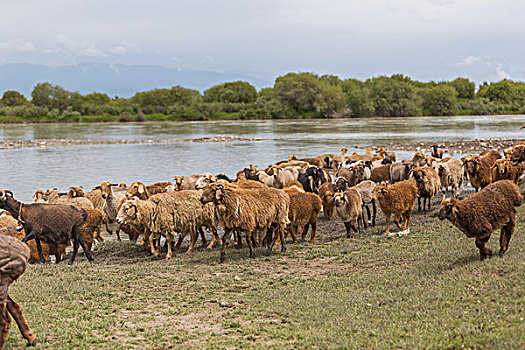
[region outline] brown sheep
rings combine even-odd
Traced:
[[[464,179],[464,170],[463,163],[460,159],[454,158],[445,158],[435,164],[435,168],[439,176],[441,184],[441,189],[443,193],[443,199],[445,196],[446,192],[449,187],[452,189],[452,197],[457,198],[462,186]]]
[[[334,193],[335,193],[333,184],[330,182],[325,182],[319,189],[319,197],[320,197],[322,201],[323,211],[324,217],[330,219],[328,220],[332,220],[334,207],[334,204],[332,200]]]
[[[518,186],[513,182],[509,180],[504,180],[493,183],[487,186],[479,192],[471,195],[461,200],[453,199],[446,199],[442,201],[439,217],[442,220],[446,218],[455,226],[469,237],[475,237],[475,243],[480,252],[480,261],[492,255],[492,251],[484,246],[494,230],[501,229],[500,240],[500,248],[499,255],[502,256],[507,251],[509,242],[513,233],[516,222],[516,211],[514,207],[520,206],[523,202],[523,196],[519,191]]]
[[[48,202],[44,199],[45,192],[41,190],[36,190],[33,196],[33,198],[35,203],[44,203]]]
[[[375,228],[377,210],[373,195],[373,191],[377,184],[370,180],[366,180],[362,182],[353,187],[358,191],[360,195],[362,200],[363,214],[363,222],[365,230],[367,226],[367,220],[364,220],[364,213],[366,208],[369,223],[371,220],[371,225]],[[371,203],[372,207],[372,216],[369,207]]]
[[[410,172],[411,171],[413,167],[413,162],[409,161],[404,160],[406,161],[392,163],[389,172],[390,170],[390,182],[393,183],[399,182],[401,181],[408,180]]]
[[[410,179],[414,180],[418,190],[418,211],[421,211],[421,198],[423,198],[423,212],[426,209],[425,202],[428,201],[428,210],[432,209],[431,208],[431,200],[433,196],[437,194],[440,190],[441,186],[440,178],[436,171],[432,168],[428,167],[415,167],[412,171]]]
[[[44,198],[48,203],[53,204],[59,204],[74,205],[85,209],[94,207],[91,201],[83,196],[84,194],[82,188],[78,187],[73,187],[68,191],[67,195],[62,195],[54,189],[49,189],[44,193]]]
[[[346,230],[347,238],[352,238],[352,230],[361,234],[363,233],[363,223],[362,200],[358,191],[354,188],[351,188],[343,192],[339,192],[334,195],[333,199],[337,216],[343,221]]]
[[[505,159],[498,159],[492,168],[492,181],[495,182],[501,180],[513,180],[517,185],[519,180],[525,171],[525,167],[523,163],[521,163],[514,165],[512,161]]]
[[[397,226],[405,232],[408,230],[408,227],[412,210],[414,206],[417,195],[417,189],[415,185],[412,181],[407,180],[392,184],[381,183],[373,191],[375,200],[377,199],[386,218],[386,229],[385,233],[389,235],[390,229],[390,222],[391,214],[395,214],[395,222]],[[402,227],[399,222],[402,217],[404,220],[404,226]]]
[[[173,180],[174,182],[174,190],[176,191],[180,191],[182,189],[182,185],[184,178],[184,176],[175,176]]]
[[[105,216],[101,210],[97,209],[86,209],[87,215],[86,221],[81,225],[80,230],[80,234],[84,241],[86,245],[88,250],[91,251],[92,245],[95,238],[100,242],[104,240],[100,235],[104,221]]]
[[[225,232],[222,240],[223,242],[220,261],[223,262],[225,257],[225,252],[226,240],[232,230],[245,233],[250,252],[250,258],[254,257],[252,242],[252,235],[255,231],[263,229],[277,228],[278,234],[281,240],[282,252],[286,251],[284,239],[284,232],[287,226],[290,222],[288,218],[288,213],[290,202],[290,197],[284,191],[272,188],[262,189],[244,189],[234,185],[211,184],[204,191],[201,197],[201,203],[204,204],[211,202],[215,204],[216,211],[219,221]],[[276,234],[267,250],[266,255],[270,254],[277,238]]]
[[[472,186],[475,188],[476,192],[492,182],[492,168],[496,162],[496,160],[502,158],[500,154],[496,151],[485,151],[484,154],[479,156],[475,155],[470,155],[462,158],[463,164],[465,168]]]
[[[317,221],[318,216],[322,208],[322,202],[318,195],[311,193],[303,193],[299,192],[297,193],[289,193],[290,201],[288,216],[290,222],[288,231],[291,235],[294,243],[297,243],[297,235],[301,234],[302,241],[304,241],[310,225],[312,228],[310,243],[313,243],[316,235]]]
[[[525,162],[525,145],[517,145],[519,146],[514,146],[511,153],[510,158],[514,165],[516,165],[521,162]]]
[[[377,183],[386,182],[390,181],[390,170],[391,164],[387,164],[372,169],[371,174],[370,180],[375,182]]]

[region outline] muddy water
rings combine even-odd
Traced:
[[[356,146],[381,145],[392,142],[431,141],[501,138],[524,138],[525,132],[519,128],[525,124],[525,116],[479,116],[475,117],[439,117],[321,120],[184,122],[166,123],[110,124],[56,124],[0,125],[0,140],[59,139],[92,140],[138,140],[191,139],[227,135],[249,138],[262,138],[262,141],[206,142],[183,142],[152,144],[111,144],[0,150],[0,189],[12,189],[18,199],[29,201],[34,190],[55,187],[64,190],[73,185],[83,185],[86,189],[105,180],[128,183],[137,180],[147,183],[170,180],[176,175],[187,175],[209,171],[213,173],[224,172],[233,177],[238,170],[251,163],[264,166],[285,158],[290,152],[302,157],[318,155],[324,153],[338,153],[343,145],[352,151]],[[408,157],[409,152],[398,152],[400,158]]]

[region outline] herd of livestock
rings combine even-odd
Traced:
[[[71,187],[67,193],[60,193],[55,189],[35,191],[33,203],[20,203],[8,189],[0,192],[0,229],[0,233],[17,237],[29,245],[32,260],[43,262],[53,255],[57,264],[66,257],[66,247],[72,243],[73,247],[68,263],[72,265],[80,245],[89,261],[93,260],[91,251],[94,240],[102,241],[102,229],[113,235],[112,227],[120,241],[120,232],[125,232],[133,243],[142,235],[142,244],[157,258],[161,251],[161,237],[165,238],[167,250],[166,259],[172,258],[173,249],[179,249],[185,237],[191,238],[188,252],[192,250],[199,237],[207,244],[205,229],[211,233],[210,249],[216,244],[221,246],[220,262],[224,261],[227,240],[230,236],[240,247],[244,238],[249,250],[250,259],[254,257],[254,247],[264,245],[269,256],[275,244],[280,244],[282,253],[286,251],[285,239],[297,242],[299,235],[304,241],[310,229],[310,243],[315,241],[319,212],[329,219],[337,216],[344,224],[348,238],[376,223],[377,202],[386,219],[386,235],[408,234],[411,214],[417,197],[419,211],[430,210],[432,197],[443,195],[439,218],[447,219],[469,237],[475,237],[481,260],[493,253],[485,245],[494,230],[501,229],[500,256],[506,252],[515,224],[516,207],[522,204],[523,198],[517,185],[525,170],[525,143],[519,143],[501,153],[493,150],[461,158],[443,158],[444,151],[435,145],[429,155],[420,150],[410,159],[396,161],[396,155],[381,148],[368,148],[364,154],[348,154],[344,147],[339,154],[326,154],[311,158],[299,158],[291,153],[288,159],[262,169],[251,164],[237,173],[234,181],[224,174],[205,174],[175,177],[172,182],[161,182],[146,186],[140,182],[127,184],[104,181],[87,193],[80,187]],[[467,180],[477,192],[460,200],[458,196]],[[391,214],[400,232],[390,233]]]

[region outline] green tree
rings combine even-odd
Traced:
[[[17,106],[21,106],[27,104],[27,99],[22,94],[17,91],[11,91],[5,91],[0,101],[1,105],[10,107]]]
[[[402,116],[413,116],[421,114],[421,100],[409,80],[401,75],[396,75],[391,78],[383,76],[368,80],[367,83],[370,87],[370,97],[375,109],[376,116],[389,116],[393,117]]]
[[[421,89],[420,94],[423,98],[422,105],[423,109],[427,111],[431,115],[441,116],[448,115],[453,115],[457,113],[457,93],[455,89],[451,86],[441,84],[430,88],[425,89]]]
[[[352,116],[363,117],[374,116],[375,110],[372,100],[370,98],[370,87],[363,82],[356,79],[346,79],[342,84],[342,88],[346,103],[347,107],[350,108]]]
[[[474,98],[475,94],[475,83],[470,81],[469,79],[463,78],[456,78],[456,79],[448,83],[448,85],[452,86],[456,91],[457,93],[457,97],[461,99],[470,99]]]
[[[37,106],[44,106],[50,109],[54,109],[63,110],[68,107],[71,103],[70,99],[72,94],[68,91],[61,87],[57,85],[52,85],[46,82],[47,83],[38,83],[33,89],[31,93],[32,103]]]
[[[239,81],[234,82],[230,82],[214,86],[204,92],[204,102],[240,103],[252,103],[256,100],[257,96],[257,92],[254,86],[247,82]]]

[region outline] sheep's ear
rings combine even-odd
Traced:
[[[144,187],[141,185],[139,185],[138,188],[138,193],[143,194],[144,192]]]

